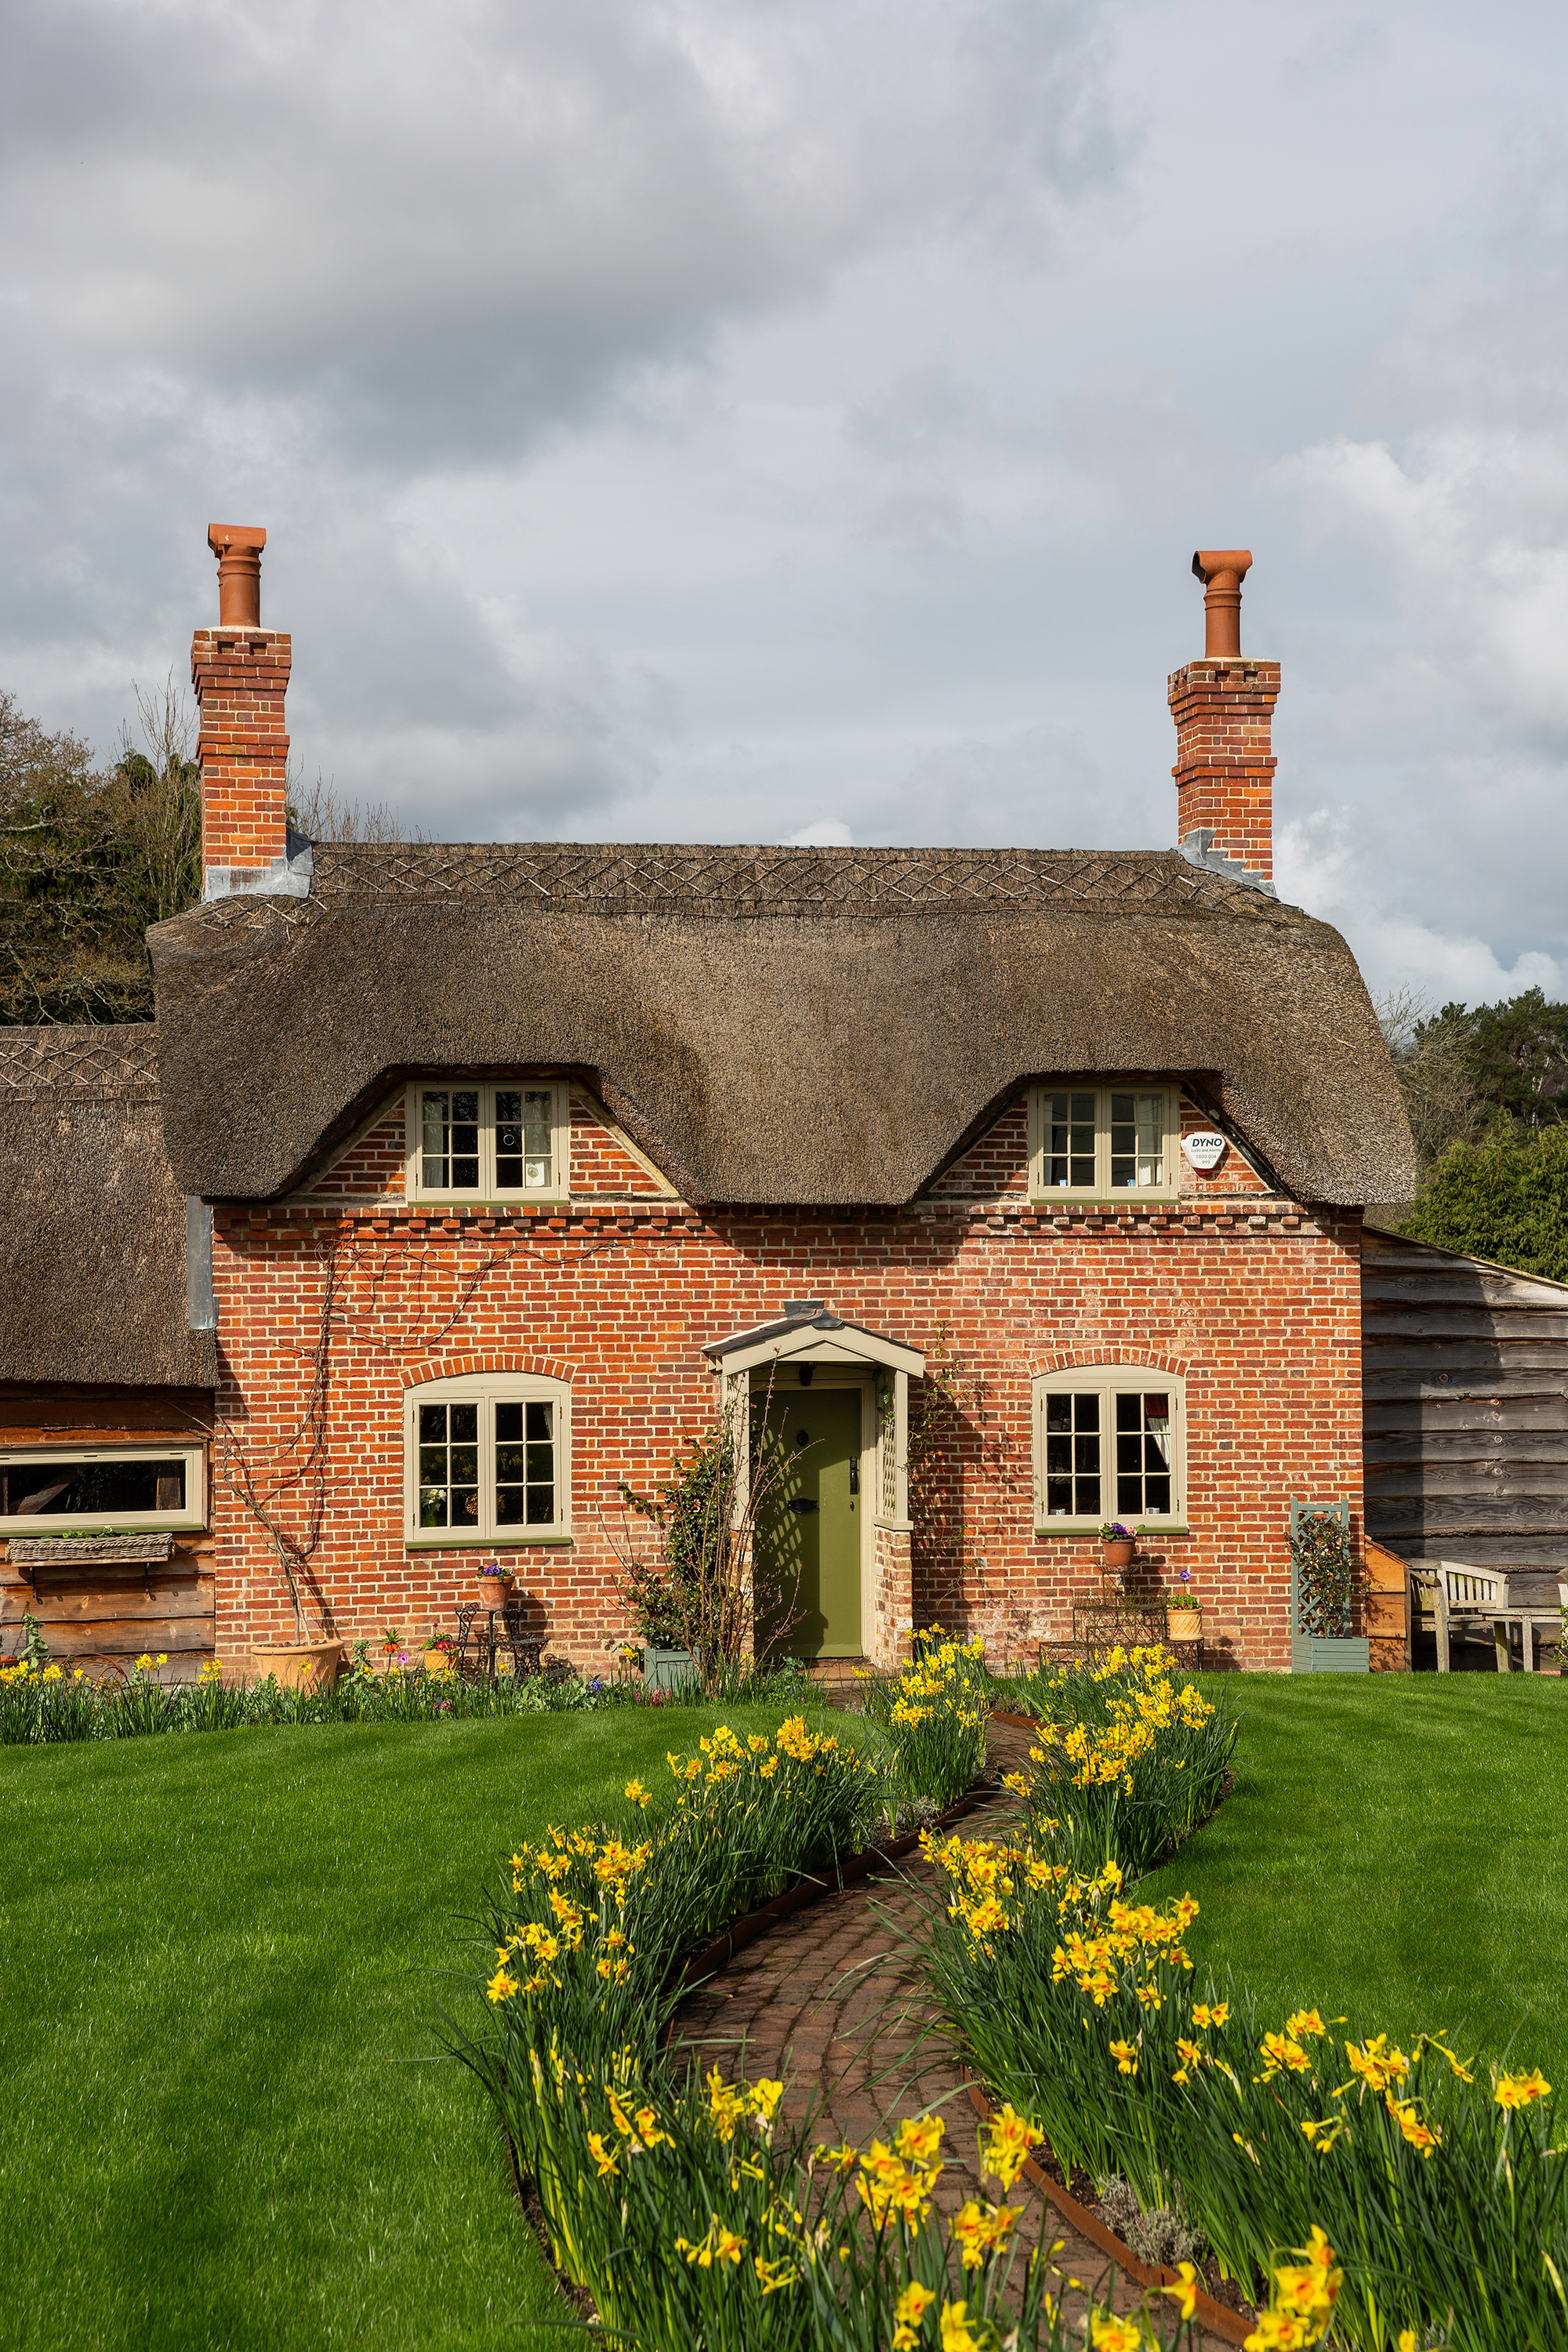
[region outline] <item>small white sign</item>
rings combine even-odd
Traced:
[[[1216,1130],[1194,1130],[1182,1137],[1182,1149],[1193,1166],[1200,1171],[1210,1171],[1218,1164],[1226,1149],[1226,1139]]]

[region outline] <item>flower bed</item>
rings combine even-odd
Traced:
[[[1479,2068],[1426,2032],[1405,2047],[1306,2007],[1277,2024],[1234,1988],[1196,2000],[1184,1937],[1198,1907],[1185,1896],[1162,1909],[1127,1900],[1126,1880],[1202,1813],[1230,1751],[1222,1719],[1191,1685],[1178,1692],[1161,1654],[1136,1654],[1100,1668],[1044,1676],[1037,1696],[1054,1710],[1017,1784],[1026,1804],[1025,1834],[1012,1842],[931,1840],[930,1849],[947,1883],[948,1906],[935,1923],[930,1967],[944,2007],[989,2084],[1044,2129],[1062,2163],[1127,2179],[1146,2209],[1176,2209],[1203,2232],[1230,2273],[1249,2284],[1270,2275],[1279,2246],[1331,2243],[1343,2275],[1334,2321],[1342,2340],[1380,2352],[1410,2328],[1412,2344],[1546,2346],[1568,2341],[1568,2166],[1555,2152],[1554,2104],[1540,2074]],[[1259,2342],[1310,2341],[1285,2332]]]
[[[994,2352],[1068,2345],[1051,2297],[1047,2256],[1013,2257],[1018,2208],[970,2199],[945,2229],[932,2214],[945,2127],[941,2116],[916,2117],[864,2147],[816,2146],[810,2122],[784,2124],[781,2082],[735,2080],[672,2060],[666,2047],[685,1954],[707,1934],[805,1872],[832,1873],[891,1807],[949,1788],[954,1751],[973,1754],[976,1649],[931,1665],[948,1645],[934,1636],[872,1717],[889,1727],[863,1750],[790,1718],[769,1738],[717,1731],[692,1756],[671,1754],[668,1798],[630,1782],[623,1817],[589,1827],[558,1828],[517,1855],[489,1916],[496,1966],[483,1978],[491,2025],[475,2037],[447,2020],[452,2047],[474,2069],[500,2112],[521,2168],[536,2186],[559,2268],[592,2295],[603,2323],[648,2347],[833,2346],[846,2352]],[[1005,2107],[983,2135],[982,2161],[1005,2194],[1040,2134]],[[1107,2352],[1163,2338],[1099,2314],[1093,2342]]]
[[[480,1717],[593,1708],[618,1704],[656,1704],[663,1698],[628,1679],[585,1683],[580,1676],[507,1678],[494,1685],[464,1682],[452,1670],[374,1675],[363,1660],[331,1689],[323,1685],[285,1687],[270,1677],[256,1682],[225,1681],[220,1662],[210,1659],[193,1682],[163,1685],[157,1677],[165,1658],[143,1654],[128,1676],[89,1677],[83,1670],[25,1657],[0,1667],[0,1745],[61,1743],[177,1732],[232,1729],[258,1725],[346,1723]]]

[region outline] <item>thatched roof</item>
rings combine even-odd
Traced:
[[[1193,1075],[1286,1187],[1304,1201],[1351,1203],[1409,1195],[1415,1171],[1394,1075],[1353,958],[1332,928],[1173,852],[1118,856],[1068,852],[436,845],[319,849],[309,898],[226,898],[152,930],[166,1142],[179,1186],[204,1197],[277,1197],[303,1180],[398,1076],[422,1070],[532,1068],[581,1074],[688,1198],[701,1203],[892,1204],[911,1200],[1022,1081],[1040,1075]]]
[[[154,1029],[148,1025],[0,1027],[0,1381],[211,1387],[216,1377],[211,1334],[194,1340],[187,1330],[186,1209],[163,1147]]]

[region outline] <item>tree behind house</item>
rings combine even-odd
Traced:
[[[1500,1118],[1491,1134],[1479,1144],[1455,1143],[1438,1159],[1423,1191],[1397,1228],[1402,1234],[1555,1280],[1568,1280],[1568,1123],[1546,1127],[1536,1135],[1513,1121]]]

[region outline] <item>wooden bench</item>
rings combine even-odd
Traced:
[[[1521,1626],[1522,1670],[1531,1674],[1535,1668],[1535,1625],[1556,1622],[1558,1611],[1525,1608],[1511,1600],[1508,1573],[1447,1560],[1411,1568],[1413,1620],[1417,1610],[1426,1611],[1436,1634],[1437,1669],[1442,1674],[1451,1670],[1451,1641],[1454,1629],[1464,1633],[1473,1625],[1490,1623],[1499,1673],[1511,1672],[1510,1629],[1516,1621]]]

